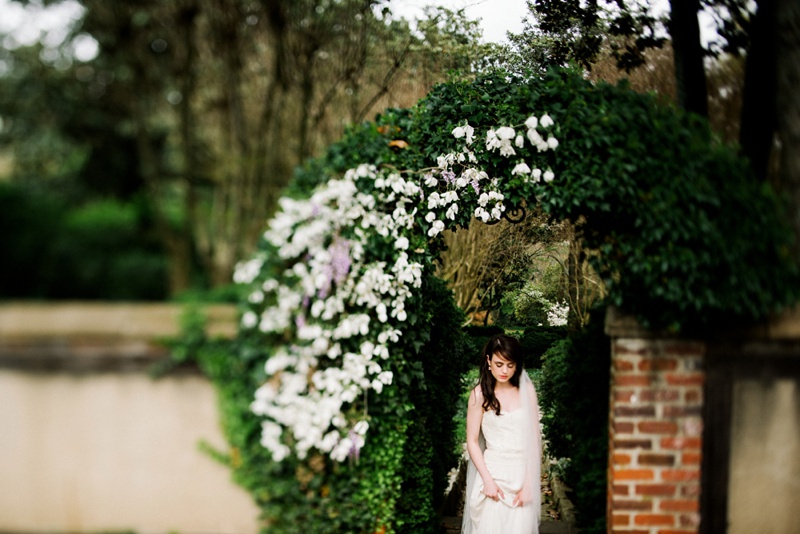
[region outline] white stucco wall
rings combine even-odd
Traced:
[[[146,372],[151,364],[168,354],[157,340],[177,335],[181,306],[164,304],[116,305],[71,303],[65,304],[0,304],[0,532],[33,533],[135,532],[139,534],[246,534],[258,532],[258,510],[248,493],[232,482],[230,471],[197,448],[202,439],[222,451],[228,446],[219,426],[216,394],[210,382],[196,371],[184,370],[155,380]],[[214,312],[219,332],[235,332],[234,310],[218,307]]]
[[[176,376],[154,380],[143,374],[32,374],[15,371],[0,372],[0,498],[0,531],[29,532],[86,532],[131,530],[140,533],[256,533],[258,511],[247,493],[230,481],[230,471],[197,448],[201,439],[222,450],[227,446],[218,425],[215,393],[209,382],[199,376]]]

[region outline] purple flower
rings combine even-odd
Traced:
[[[350,241],[336,237],[330,248],[331,262],[332,271],[331,276],[334,281],[339,284],[346,278],[351,266],[352,261],[350,255]]]

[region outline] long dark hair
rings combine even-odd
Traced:
[[[490,370],[489,358],[496,354],[515,364],[515,371],[509,381],[511,385],[518,388],[523,370],[524,358],[524,349],[517,338],[503,334],[499,334],[492,337],[484,347],[481,356],[479,383],[483,397],[483,411],[493,410],[500,416],[500,404],[494,393],[496,381]]]

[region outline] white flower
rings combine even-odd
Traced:
[[[434,221],[436,218],[436,214],[432,211],[431,211],[426,214],[425,219],[429,223]]]
[[[466,137],[465,141],[468,146],[473,142],[474,129],[465,121],[465,125],[457,127],[453,129],[452,133],[455,138],[459,138]]]
[[[547,140],[547,144],[549,148],[554,150],[558,147],[559,143],[557,139],[553,137],[549,137]]]
[[[241,322],[242,327],[246,329],[250,329],[256,326],[258,322],[258,317],[255,313],[251,311],[247,311],[242,315]]]
[[[466,138],[465,140],[467,145],[471,145],[474,139],[474,128],[467,123],[465,123],[464,129],[465,127]]]
[[[532,115],[526,119],[525,123],[524,123],[527,129],[531,130],[536,128],[538,123],[537,117]]]
[[[497,136],[494,130],[490,129],[487,131],[486,144],[486,149],[491,151],[501,146],[501,140]]]
[[[516,154],[515,150],[514,150],[509,141],[504,141],[502,145],[500,147],[500,154],[503,156],[508,157]]]
[[[544,171],[543,178],[545,182],[551,182],[554,178],[554,173],[550,170]]]
[[[404,236],[400,236],[395,242],[395,247],[399,250],[407,250],[409,246],[409,240]]]
[[[458,211],[458,204],[454,203],[448,208],[448,209],[446,213],[446,217],[452,220],[454,220]]]
[[[514,129],[506,126],[507,127],[500,127],[494,132],[498,139],[503,140],[509,140],[514,139],[516,134]]]
[[[541,170],[537,168],[535,168],[531,173],[534,182],[536,183],[540,182],[542,174]]]
[[[531,129],[527,130],[527,136],[529,140],[532,145],[536,146],[542,142],[542,139],[539,133],[534,129]]]
[[[424,176],[424,184],[428,187],[436,187],[438,184],[438,180],[430,173],[429,173]]]
[[[517,135],[515,139],[515,146],[519,148],[523,148],[524,144],[524,139],[522,135]]]
[[[439,220],[435,220],[432,224],[431,228],[429,229],[427,233],[429,237],[433,237],[440,233],[444,230],[444,225],[443,221]]]
[[[550,126],[554,124],[554,123],[550,116],[546,114],[541,117],[540,121],[540,125],[544,128],[548,128]]]
[[[530,174],[531,171],[528,165],[524,162],[520,162],[512,169],[511,174],[514,175],[522,174],[526,175]]]

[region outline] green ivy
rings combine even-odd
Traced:
[[[475,152],[489,174],[513,183],[510,205],[537,203],[555,219],[580,223],[586,247],[599,253],[590,257],[608,288],[609,302],[637,315],[646,325],[682,330],[707,327],[720,322],[757,320],[797,300],[798,270],[791,252],[792,237],[785,205],[769,186],[756,180],[746,163],[733,148],[714,143],[705,121],[659,102],[654,96],[635,93],[623,85],[594,84],[569,71],[551,71],[543,78],[525,79],[495,74],[477,80],[436,86],[416,108],[416,126],[411,143],[423,153],[429,166],[438,154],[456,150],[459,143],[451,134],[452,128],[466,120],[480,132],[502,125],[520,125],[528,115],[547,113],[554,119],[559,148],[546,156],[556,179],[542,188],[510,177],[517,159],[486,151],[479,139]]]

